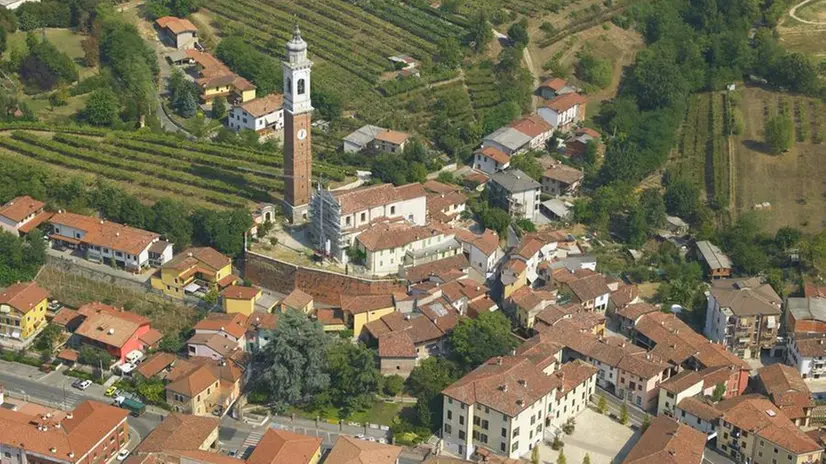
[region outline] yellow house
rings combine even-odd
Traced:
[[[194,415],[209,416],[216,406],[220,406],[220,380],[207,365],[202,365],[184,376],[169,383],[165,386],[167,403],[172,406],[173,411]]]
[[[348,324],[353,330],[354,337],[358,337],[365,325],[395,311],[395,307],[393,297],[390,293],[385,295],[367,295],[353,296],[341,295],[341,309]]]
[[[259,288],[253,287],[247,287],[235,285],[231,285],[225,289],[222,293],[223,311],[229,314],[240,313],[249,316],[254,312],[256,303],[262,296],[262,292]]]
[[[503,264],[500,278],[503,285],[503,299],[507,299],[518,290],[527,285],[527,263],[519,259],[511,258]]]
[[[235,282],[239,277],[232,275],[232,268],[231,259],[211,247],[194,247],[185,250],[164,265],[160,269],[151,279],[152,287],[163,292],[167,295],[177,298],[183,298],[186,294],[200,289],[200,285],[196,284],[195,279],[203,282],[211,289],[227,287]]]
[[[46,323],[46,314],[49,294],[34,282],[19,282],[6,289],[0,296],[0,333],[12,339],[21,340],[26,340],[37,333]]]
[[[322,438],[304,435],[284,430],[270,429],[265,432],[260,441],[247,460],[247,464],[318,464],[321,457],[321,448]]]
[[[310,315],[313,311],[313,297],[310,295],[297,288],[280,302],[280,308],[281,312],[285,312],[290,309],[299,311]]]

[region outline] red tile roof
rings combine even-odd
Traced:
[[[197,32],[197,29],[188,19],[168,16],[157,18],[156,23],[159,27],[168,29],[175,34],[180,34],[184,32]]]
[[[427,193],[419,182],[396,187],[391,184],[382,184],[360,188],[352,190],[336,191],[333,194],[341,207],[340,215],[346,215],[365,210],[379,206],[420,197],[426,197]]]
[[[228,314],[224,313],[217,313],[213,312],[208,314],[206,318],[195,324],[194,328],[196,332],[200,330],[212,332],[216,332],[223,331],[237,338],[243,337],[246,331],[247,319],[246,315],[239,313]]]
[[[25,314],[34,309],[36,305],[46,300],[49,296],[48,292],[37,285],[33,280],[29,282],[19,282],[10,286],[0,294],[0,305],[8,305],[20,312],[20,313]]]
[[[22,221],[32,214],[38,212],[44,207],[44,203],[29,196],[19,196],[5,203],[0,209],[0,216],[4,217],[18,223]]]
[[[499,149],[492,147],[485,147],[476,151],[476,153],[491,159],[498,163],[503,165],[509,163],[511,157]]]
[[[395,464],[401,453],[403,448],[395,446],[362,440],[340,434],[333,447],[327,456],[324,464]]]
[[[703,454],[706,441],[706,435],[685,425],[681,424],[666,416],[658,416],[649,426],[631,450],[622,464],[703,464]]]
[[[556,77],[554,78],[550,78],[544,81],[540,86],[540,88],[548,88],[553,90],[558,91],[568,85],[566,80]]]
[[[253,300],[261,293],[261,289],[254,287],[247,287],[243,286],[231,285],[224,290],[221,294],[224,298],[232,299],[249,300]]]
[[[87,244],[108,248],[134,255],[138,255],[148,247],[151,243],[159,238],[159,234],[87,216],[64,212],[55,214],[49,221],[55,226],[65,226],[86,232],[80,241]]]
[[[510,127],[520,132],[533,138],[535,138],[554,130],[553,126],[547,123],[542,117],[537,114],[532,114],[532,115],[524,117],[512,123]]]
[[[546,102],[544,106],[558,112],[563,112],[573,107],[586,103],[587,99],[583,96],[577,93],[568,93],[570,94],[559,95]]]
[[[247,464],[309,464],[320,449],[322,438],[303,435],[284,430],[277,430],[269,428],[264,434],[252,453],[246,461]]]

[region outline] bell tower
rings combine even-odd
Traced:
[[[311,150],[311,119],[312,107],[310,93],[310,79],[312,63],[307,57],[307,43],[301,38],[300,29],[296,23],[292,39],[286,44],[286,58],[282,63],[284,86],[283,90],[284,126],[284,174],[286,213],[293,224],[307,222],[308,210],[311,192],[312,155]]]

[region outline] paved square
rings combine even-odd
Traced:
[[[608,417],[588,408],[576,417],[575,432],[571,435],[562,434],[560,437],[565,444],[563,450],[569,464],[577,464],[581,463],[586,453],[590,456],[591,464],[609,464],[621,462],[638,439],[639,434],[632,431],[630,427],[621,425]],[[551,450],[550,443],[553,439],[553,434],[547,430],[545,440],[541,445],[539,453],[541,462],[555,464],[558,456],[558,451]],[[528,454],[525,458],[531,458]]]

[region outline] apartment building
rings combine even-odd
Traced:
[[[348,262],[347,251],[360,233],[379,221],[399,221],[421,226],[427,224],[427,193],[420,183],[414,183],[396,187],[391,184],[381,184],[350,190],[336,191],[318,190],[313,196],[310,207],[311,217],[311,234],[313,242],[318,249],[344,263]]]
[[[166,400],[175,412],[196,415],[210,415],[219,404],[220,390],[220,379],[205,365],[197,368],[189,374],[166,385]]]
[[[489,175],[491,175],[497,172],[506,170],[510,165],[510,155],[500,149],[493,146],[487,146],[479,149],[474,152],[473,163],[473,169],[484,172]]]
[[[377,276],[381,276],[398,273],[402,267],[412,267],[450,257],[461,253],[462,245],[456,240],[453,232],[432,226],[420,226],[403,223],[381,223],[373,226],[361,233],[356,239],[356,247],[365,253],[365,265],[370,273]]]
[[[506,211],[515,219],[527,219],[534,222],[539,213],[541,184],[536,181],[520,170],[516,169],[497,172],[492,175],[487,185],[489,202],[493,206],[498,207]]]
[[[668,417],[658,416],[649,426],[622,462],[622,464],[649,464],[653,463],[668,464],[703,464],[706,436],[690,427],[681,424]]]
[[[114,458],[121,448],[129,444],[129,428],[126,410],[94,401],[86,400],[71,411],[36,415],[4,409],[0,415],[0,459],[5,464],[49,463],[62,464],[103,464]]]
[[[30,232],[48,220],[53,214],[43,210],[46,204],[29,196],[19,196],[9,201],[0,207],[0,229],[17,236]]]
[[[717,438],[717,450],[737,463],[766,464],[791,463],[795,464],[810,463],[819,463],[823,455],[823,447],[802,431],[781,411],[767,398],[760,395],[745,395],[718,403],[717,408],[723,411]]]
[[[190,247],[163,264],[151,279],[152,288],[158,290],[171,297],[182,299],[186,295],[201,293],[214,289],[222,289],[240,279],[232,274],[232,263],[229,257],[210,247]]]
[[[794,333],[790,338],[787,346],[786,355],[787,357],[786,362],[797,370],[804,379],[819,379],[826,376],[826,334],[816,333]]]
[[[49,294],[35,283],[37,282],[19,282],[10,286],[0,294],[0,338],[0,345],[4,344],[4,339],[27,342],[46,325],[46,314]]]
[[[757,375],[757,387],[759,391],[767,396],[781,411],[785,413],[796,426],[809,426],[812,419],[812,413],[816,404],[811,392],[800,374],[795,368],[781,364],[773,364],[759,369]]]
[[[58,212],[49,219],[52,229],[50,238],[54,246],[79,250],[87,260],[112,264],[130,271],[139,271],[150,266],[160,266],[173,258],[173,244],[161,240],[158,234],[92,217],[65,212]]]
[[[458,381],[443,390],[443,421],[442,434],[447,449],[460,455],[467,459],[478,448],[485,448],[498,455],[517,459],[529,453],[543,439],[545,427],[554,430],[587,406],[588,398],[593,392],[597,370],[592,366],[581,362],[569,363],[549,375],[527,357],[522,356],[494,357]]]
[[[744,279],[721,279],[713,280],[707,296],[708,303],[704,334],[712,341],[723,344],[726,348],[742,358],[759,358],[762,349],[772,349],[777,342],[782,312],[782,301],[769,284],[761,282],[759,278],[753,277]]]

